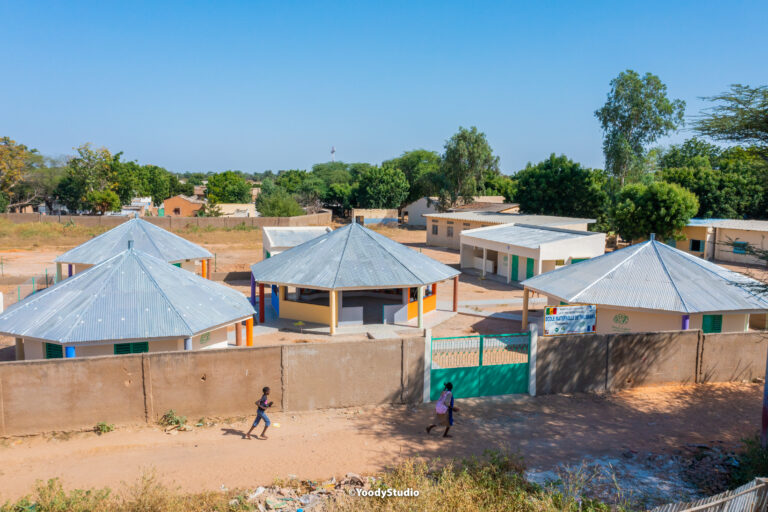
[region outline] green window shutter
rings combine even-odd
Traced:
[[[148,351],[148,342],[137,342],[131,344],[131,353],[147,353]]]
[[[527,258],[526,267],[526,278],[530,278],[534,276],[534,259],[532,258]]]
[[[572,264],[578,263],[579,262],[588,260],[590,258],[572,258],[571,261]]]
[[[268,250],[266,253],[266,257],[268,260],[271,256],[270,252]]]
[[[45,343],[45,358],[48,359],[63,358],[63,346],[55,344]]]
[[[702,329],[704,333],[718,333],[722,332],[722,315],[703,315],[702,324]]]
[[[511,280],[515,281],[519,281],[519,259],[518,255],[512,255],[512,261],[511,270],[512,274],[511,276]]]
[[[130,354],[131,352],[131,344],[129,343],[123,343],[121,344],[114,344],[113,346],[114,354],[117,355]]]
[[[748,246],[747,242],[735,241],[737,242],[733,242],[733,253],[736,254],[746,254],[746,250]]]
[[[177,263],[173,263],[174,266],[181,268],[181,263],[179,262]]]

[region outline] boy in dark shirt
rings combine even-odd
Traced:
[[[260,437],[263,439],[268,439],[265,435],[266,432],[271,423],[266,413],[266,409],[272,406],[274,402],[268,402],[268,396],[270,393],[270,387],[264,387],[262,396],[256,404],[258,407],[257,415],[251,427],[245,436],[246,439],[251,439],[250,434],[263,418],[265,425]]]

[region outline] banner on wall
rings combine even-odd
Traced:
[[[544,318],[544,336],[572,334],[596,333],[596,306],[592,305],[580,305],[578,306],[561,306],[545,307]]]

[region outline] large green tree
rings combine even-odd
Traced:
[[[768,86],[753,87],[737,84],[731,86],[730,90],[715,96],[705,98],[716,104],[695,122],[694,127],[699,133],[711,139],[740,144],[753,148],[763,159],[768,160]]]
[[[441,157],[438,153],[422,149],[404,152],[401,156],[383,162],[381,167],[386,167],[398,169],[404,173],[409,186],[409,192],[402,206],[434,193],[434,183],[440,172]]]
[[[260,195],[256,198],[255,205],[257,210],[262,217],[284,217],[304,215],[304,211],[292,195],[283,188],[279,186],[271,179],[268,178],[263,180]]]
[[[680,232],[697,212],[699,205],[696,196],[691,192],[676,184],[656,182],[648,186],[637,183],[627,185],[619,192],[611,212],[612,221],[614,229],[626,240],[647,239],[653,232],[661,241],[678,236]]]
[[[468,129],[460,127],[458,132],[446,142],[440,173],[437,180],[437,189],[438,203],[441,209],[447,209],[459,203],[470,203],[478,192],[483,180],[487,180],[489,176],[500,174],[498,164],[499,158],[494,155],[484,133],[480,132],[474,126]]]
[[[668,98],[666,85],[662,83],[658,76],[648,73],[641,77],[638,73],[627,69],[610,82],[611,88],[604,106],[595,112],[604,133],[603,149],[606,163],[606,170],[623,184],[628,176],[641,172],[645,148],[660,138],[683,125],[685,105],[683,100]]]
[[[251,203],[251,187],[242,176],[240,173],[233,171],[224,171],[224,172],[213,174],[208,177],[207,192],[206,192],[208,199],[218,203]]]
[[[534,165],[530,163],[515,175],[517,186],[515,198],[524,213],[597,218],[604,215],[607,203],[607,195],[605,191],[606,176],[602,171],[585,168],[563,155],[557,156],[553,153],[549,158]]]
[[[11,207],[16,206],[22,206],[29,203],[23,199],[19,201],[14,190],[17,186],[26,179],[30,171],[40,167],[42,159],[37,150],[28,148],[26,145],[18,143],[8,137],[2,137],[0,140],[0,191],[9,201]]]
[[[373,167],[363,174],[359,182],[357,192],[357,204],[363,208],[397,208],[401,206],[408,194],[408,182],[403,172],[398,169],[387,167]]]

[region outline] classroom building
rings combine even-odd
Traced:
[[[699,329],[707,333],[726,332],[743,332],[749,329],[752,315],[762,325],[768,310],[768,295],[759,293],[755,288],[758,282],[742,274],[734,272],[655,240],[652,235],[651,240],[552,271],[524,281],[523,323],[528,319],[528,298],[531,291],[547,296],[549,305],[597,305],[596,333],[642,332]]]
[[[424,216],[428,221],[427,229],[427,245],[460,250],[460,235],[463,231],[501,224],[521,224],[551,227],[581,231],[587,231],[589,224],[595,223],[595,219],[587,219],[540,215],[533,215],[476,211],[460,212],[455,212],[428,214]]]
[[[228,287],[200,277],[134,248],[129,240],[122,252],[51,287],[33,294],[0,314],[0,334],[16,338],[16,359],[36,359],[112,355],[147,352],[225,348],[228,344],[228,328],[234,327],[236,340],[242,345],[241,323],[245,322],[247,344],[252,345],[253,307],[241,293]]]
[[[438,197],[423,197],[403,207],[402,212],[403,224],[412,227],[426,227],[427,219],[423,216],[427,214],[440,213],[437,207]],[[518,204],[505,203],[505,198],[502,196],[474,196],[472,202],[468,205],[459,205],[448,211],[486,211],[502,213],[516,213],[520,210]]]
[[[129,240],[133,241],[136,250],[143,252],[191,272],[196,272],[205,277],[210,278],[211,262],[214,256],[209,251],[147,221],[139,218],[134,218],[64,253],[54,260],[57,266],[57,281],[63,278],[63,268],[66,264],[66,276],[69,277],[123,252]]]
[[[767,263],[748,252],[748,246],[759,249],[768,250],[768,221],[758,220],[724,219],[691,219],[686,227],[682,231],[683,238],[679,240],[668,240],[669,244],[678,249],[708,260],[751,265],[763,265]]]
[[[318,237],[326,234],[332,231],[330,227],[318,226],[304,226],[300,227],[262,227],[262,242],[263,252],[262,259],[266,259]]]
[[[460,260],[461,268],[472,268],[480,271],[483,277],[491,275],[505,279],[507,283],[521,281],[560,267],[602,255],[605,249],[605,233],[580,231],[524,224],[502,224],[460,232]]]
[[[454,279],[453,307],[456,312],[458,277],[460,272],[356,223],[352,223],[306,242],[291,249],[252,265],[251,300],[256,305],[256,289],[258,285],[259,320],[264,323],[266,316],[265,286],[271,286],[271,305],[277,317],[315,324],[328,325],[330,334],[334,334],[338,325],[383,324],[407,323],[412,320],[422,329],[424,316],[437,309],[437,282]]]

